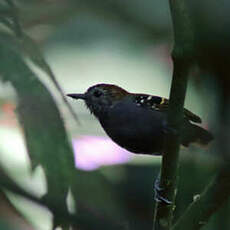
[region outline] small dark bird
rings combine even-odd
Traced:
[[[163,154],[166,133],[168,132],[167,121],[168,99],[163,98],[158,96],[154,96],[145,94],[140,94],[130,93],[122,88],[115,85],[105,84],[98,84],[91,87],[83,94],[70,94],[66,95],[75,99],[80,99],[84,100],[87,107],[96,117],[109,137],[116,143],[129,151],[134,153],[158,155]],[[201,123],[201,118],[184,108],[184,117],[181,136],[181,144],[187,147],[191,143],[198,143],[202,145],[207,145],[213,138],[212,134],[203,128],[193,123]]]

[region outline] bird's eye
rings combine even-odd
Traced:
[[[96,97],[100,97],[102,94],[102,92],[97,90],[92,94]]]

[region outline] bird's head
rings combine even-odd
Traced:
[[[107,84],[98,84],[89,88],[85,93],[81,94],[74,94],[76,93],[66,95],[75,99],[80,99],[84,100],[86,105],[93,114],[98,117],[100,114],[106,112],[108,109],[121,100],[129,94],[127,91],[115,85]]]

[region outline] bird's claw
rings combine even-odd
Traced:
[[[154,197],[155,201],[160,203],[161,202],[167,205],[171,205],[172,203],[173,202],[164,197],[160,194],[164,189],[161,186],[160,188],[160,184],[159,186],[160,182],[159,175],[155,181],[154,186],[155,197],[154,195]]]

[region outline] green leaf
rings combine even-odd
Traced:
[[[1,14],[0,17],[0,22],[1,22],[7,27],[14,32],[17,38],[18,46],[24,53],[25,55],[29,57],[32,62],[47,74],[47,75],[53,83],[58,91],[62,97],[62,99],[72,115],[77,122],[79,122],[76,114],[71,106],[67,100],[63,91],[61,87],[57,81],[55,76],[52,70],[46,61],[44,57],[36,43],[25,33],[24,32],[20,24],[20,23],[18,15],[19,14],[18,9],[12,0],[6,0],[7,3],[9,7],[8,10],[10,14],[4,16],[11,16],[9,17],[1,17]]]
[[[51,68],[47,63],[43,55],[40,51],[39,47],[36,44],[30,37],[23,33],[23,37],[21,39],[21,46],[26,55],[28,56],[33,63],[44,71],[49,77],[61,95],[64,102],[72,115],[77,122],[79,122],[76,114],[67,100],[65,95],[61,87],[57,81],[55,76]]]
[[[11,43],[1,39],[0,50],[0,57],[1,61],[0,66],[0,70],[1,76],[4,81],[10,81],[16,90],[18,99],[17,114],[24,131],[27,147],[33,166],[34,167],[41,163],[46,175],[48,190],[46,198],[52,201],[53,206],[66,209],[66,198],[69,187],[71,175],[70,174],[74,169],[73,153],[68,141],[62,119],[55,103],[45,86],[38,80],[17,52],[13,49]]]
[[[18,50],[13,38],[9,40],[9,36],[0,36],[0,76],[3,81],[9,81],[14,87],[16,91],[18,99],[17,113],[24,132],[27,148],[32,162],[33,168],[39,164],[43,167],[47,180],[48,191],[46,195],[43,199],[49,206],[54,215],[54,227],[61,223],[66,223],[60,214],[59,210],[64,209],[67,213],[66,198],[69,188],[71,188],[78,210],[78,214],[84,215],[85,212],[90,219],[90,215],[87,214],[89,209],[92,217],[97,212],[110,218],[116,218],[121,215],[122,211],[121,204],[117,201],[116,193],[110,183],[101,175],[99,171],[95,172],[86,172],[75,169],[74,162],[73,153],[68,140],[62,118],[54,100],[47,89],[38,79],[24,61]],[[83,206],[88,208],[82,209]]]

